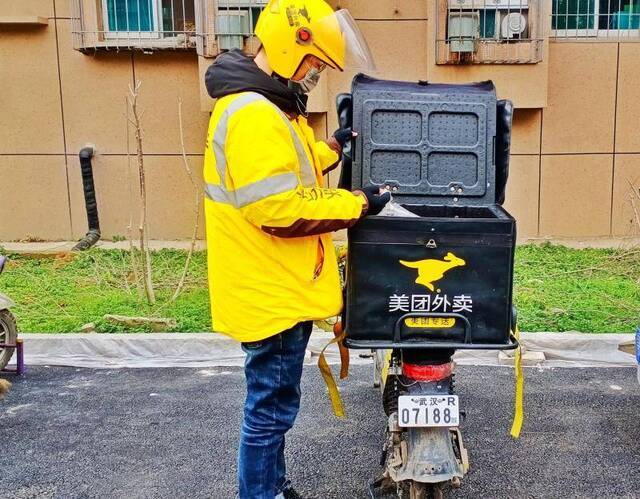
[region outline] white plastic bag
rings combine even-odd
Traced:
[[[393,201],[393,197],[385,206],[378,215],[380,216],[393,217],[412,217],[414,218],[419,216],[403,207],[399,204]]]

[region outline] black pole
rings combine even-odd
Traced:
[[[88,231],[84,237],[73,247],[73,251],[82,251],[90,248],[97,243],[101,236],[93,174],[92,161],[94,150],[92,147],[85,147],[79,151],[79,157],[82,175],[83,186],[88,225]]]

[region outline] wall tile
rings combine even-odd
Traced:
[[[518,240],[521,241],[538,236],[538,200],[539,178],[539,156],[535,155],[526,156],[512,156],[510,162],[510,168],[506,194],[505,209],[511,213],[517,222],[517,228]]]
[[[190,239],[193,228],[193,203],[194,195],[190,181],[184,169],[181,156],[145,156],[145,163],[148,204],[149,234],[151,239]],[[127,236],[127,227],[132,214],[135,232],[139,215],[138,194],[138,178],[136,158],[132,156],[129,170],[126,156],[106,156],[98,155],[94,160],[94,175],[101,227],[104,239],[116,236]],[[76,159],[70,157],[70,189],[74,237],[79,237],[87,231],[86,215],[80,173]],[[189,162],[199,185],[199,192],[203,193],[202,180],[202,156],[189,156]],[[204,223],[201,211],[200,226],[200,237],[204,237]],[[76,163],[71,167],[74,159]]]
[[[205,147],[207,127],[209,119],[208,113],[202,112],[200,105],[200,78],[196,53],[177,53],[157,52],[149,55],[134,53],[135,76],[142,84],[140,90],[140,107],[144,112],[143,120],[144,134],[143,148],[145,153],[156,154],[181,153],[180,137],[178,121],[178,99],[182,98],[183,127],[186,153],[202,154]]]
[[[640,235],[640,221],[636,217],[631,199],[632,199],[636,209],[640,215],[640,197],[633,194],[634,191],[629,182],[635,187],[635,193],[640,193],[640,154],[626,154],[622,155],[618,154],[615,159],[613,201],[612,224],[612,234],[615,236],[636,236]]]
[[[53,21],[47,26],[42,27],[24,26],[3,26],[0,36],[0,99],[1,104],[0,117],[0,153],[47,153],[64,154],[62,119],[56,50],[56,36],[55,25]]]
[[[67,148],[67,152],[77,152],[88,143],[94,144],[101,153],[117,153],[126,154],[126,106],[125,102],[133,77],[131,54],[124,52],[119,53],[113,52],[90,54],[84,54],[72,48],[71,20],[57,20],[58,30],[60,64]]]
[[[515,109],[513,120],[511,154],[539,154],[540,148],[540,131],[542,110],[538,109]]]
[[[356,19],[389,19],[393,20],[406,19],[427,19],[428,15],[428,2],[424,0],[329,0],[329,2],[335,9],[348,9],[352,16]]]
[[[599,155],[550,155],[542,157],[541,191],[540,237],[589,237],[608,236],[610,232],[611,191],[613,156],[605,154]]]
[[[0,15],[5,16],[30,16],[53,17],[53,12],[54,0],[6,0],[1,2],[0,3]]]
[[[620,58],[618,78],[618,90],[616,122],[616,152],[640,152],[640,95],[638,89],[638,76],[640,69],[640,44],[634,43],[620,43]]]
[[[68,239],[71,234],[64,155],[40,156],[21,155],[19,156],[0,156],[0,210],[0,241],[20,240],[30,238],[48,240]]]
[[[71,2],[76,0],[53,0],[55,4],[55,14],[57,18],[71,18]]]
[[[148,178],[149,192],[156,193],[149,201],[150,237],[156,239],[190,239],[192,234],[194,223],[194,194],[193,187],[184,169],[181,157],[159,157],[150,156],[148,160],[149,174]],[[204,231],[205,227],[202,200],[204,189],[204,184],[202,179],[203,161],[203,156],[189,156],[189,162],[198,186],[198,194],[201,200],[200,211],[199,237],[204,238]]]
[[[435,82],[456,83],[464,83],[488,80],[492,80],[496,87],[498,98],[511,99],[516,108],[541,108],[547,105],[547,79],[554,77],[548,73],[547,59],[537,64],[508,65],[504,64],[444,65],[430,64],[427,80]],[[435,57],[435,50],[429,52],[429,57]],[[430,41],[435,44],[435,39]]]
[[[613,152],[614,107],[616,80],[617,43],[550,43],[549,67],[549,86],[548,107],[544,110],[543,121],[543,153],[574,153]]]

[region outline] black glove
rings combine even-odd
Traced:
[[[358,190],[365,195],[368,204],[368,208],[365,214],[368,215],[377,215],[391,199],[391,195],[387,190],[380,195],[380,188],[377,186],[368,186]]]
[[[351,128],[340,128],[334,132],[333,136],[342,148],[355,136]]]

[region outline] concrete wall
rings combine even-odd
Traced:
[[[209,60],[199,60],[195,53],[158,52],[150,55],[127,52],[85,55],[72,49],[69,0],[23,0],[0,5],[0,119],[0,240],[62,240],[80,237],[87,230],[77,152],[87,143],[95,144],[99,152],[94,164],[101,223],[105,238],[125,235],[132,215],[137,218],[135,156],[128,159],[125,97],[135,78],[142,82],[140,104],[144,111],[144,155],[148,177],[150,229],[152,238],[173,239],[189,238],[193,225],[193,189],[181,162],[177,102],[182,98],[185,123],[185,144],[191,165],[200,180],[208,113],[204,112],[200,74]],[[369,41],[384,78],[459,81],[494,78],[501,96],[513,98],[516,104],[511,169],[506,206],[518,218],[520,239],[535,237],[622,237],[635,233],[628,181],[640,183],[640,100],[637,95],[640,66],[640,43],[590,42],[552,42],[547,44],[543,62],[536,65],[461,67],[434,64],[434,19],[428,1],[342,0],[340,5],[353,11]],[[336,127],[336,119],[331,109],[335,93],[349,89],[349,75],[331,74],[315,94],[311,122],[321,137]],[[2,25],[2,16],[27,14],[48,18],[48,26]],[[327,181],[330,185],[338,181],[335,173]],[[133,151],[133,136],[130,130],[129,151]]]

